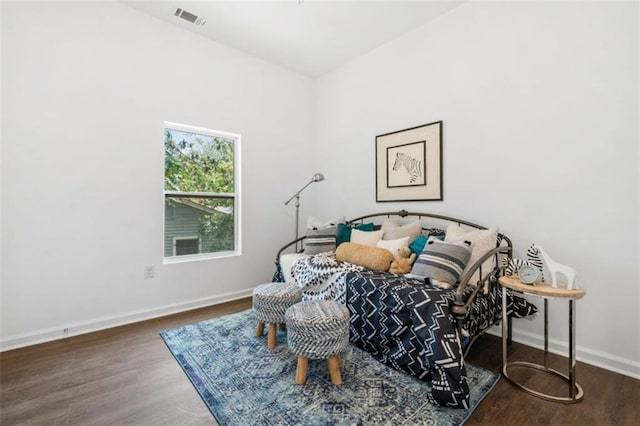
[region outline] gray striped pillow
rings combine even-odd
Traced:
[[[323,252],[336,251],[336,242],[337,226],[320,229],[307,229],[306,234],[304,253],[308,255],[318,254]]]
[[[465,242],[459,243],[448,243],[435,239],[431,239],[417,258],[412,268],[411,277],[424,279],[429,278],[452,285],[459,279],[467,264],[471,256],[472,250],[469,244]]]

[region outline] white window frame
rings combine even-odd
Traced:
[[[234,188],[235,192],[223,194],[200,193],[208,195],[220,195],[234,199],[234,250],[221,252],[202,253],[191,255],[175,256],[175,238],[192,238],[190,237],[173,237],[173,256],[169,257],[163,256],[163,263],[165,264],[230,257],[242,255],[241,244],[241,198],[240,194],[241,190],[241,135],[237,134],[188,125],[173,122],[165,121],[163,127],[163,139],[164,133],[167,129],[200,134],[234,140],[233,146],[234,164]],[[165,225],[164,220],[166,214],[165,210],[166,204],[165,200],[167,195],[178,195],[182,194],[186,195],[190,194],[194,195],[199,193],[181,193],[174,191],[166,191],[164,188],[164,166],[163,168],[162,188],[163,190],[163,218],[162,229],[164,242]],[[163,163],[164,161],[164,142],[163,144]]]

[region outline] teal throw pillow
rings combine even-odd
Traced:
[[[409,246],[411,253],[415,253],[417,257],[422,252],[427,242],[428,238],[427,236],[421,235],[412,242]]]
[[[429,238],[432,237],[436,238],[442,241],[445,237],[444,231],[442,231],[442,234],[429,232],[429,235],[422,235],[412,242],[409,246],[411,253],[415,253],[418,256],[424,249],[427,243]]]

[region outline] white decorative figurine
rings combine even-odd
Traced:
[[[558,274],[561,274],[565,276],[567,280],[567,289],[572,290],[575,286],[577,289],[576,281],[577,271],[573,268],[554,261],[543,248],[534,244],[530,247],[538,250],[551,275],[551,283],[553,288],[558,288]]]

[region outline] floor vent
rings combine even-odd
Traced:
[[[200,26],[204,26],[206,22],[206,19],[197,16],[187,11],[180,8],[177,8],[176,13],[175,11],[174,15],[191,23]]]

